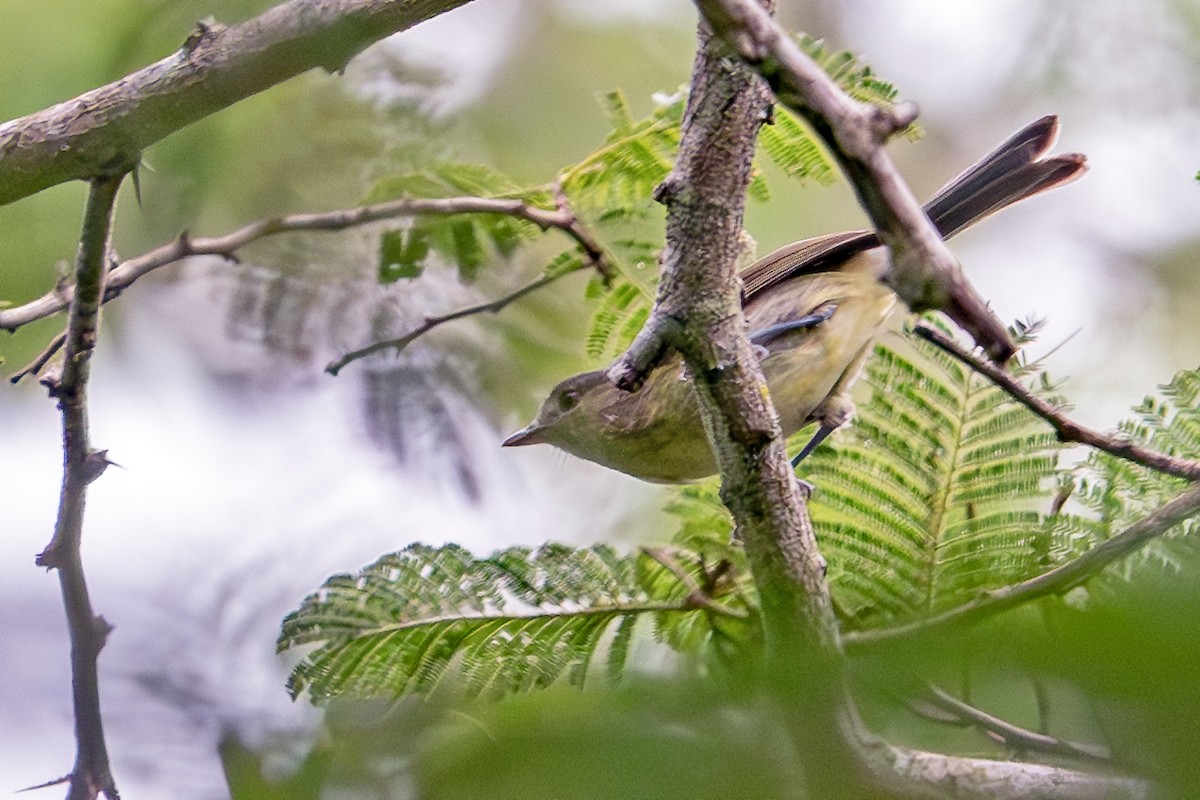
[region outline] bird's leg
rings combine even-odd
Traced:
[[[819,427],[813,437],[792,460],[793,469],[797,467],[803,459],[809,455],[835,430],[847,422],[853,414],[854,408],[853,402],[846,396],[839,394],[831,394],[810,414],[810,419],[818,421]]]
[[[765,347],[780,337],[795,330],[810,329],[829,320],[837,310],[837,304],[831,302],[820,306],[815,310],[796,319],[775,324],[752,332],[749,337],[752,344],[758,347]]]
[[[793,469],[799,466],[800,463],[839,426],[822,421],[813,437],[795,457],[793,457],[791,462]]]

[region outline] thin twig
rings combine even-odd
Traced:
[[[400,337],[376,342],[346,354],[326,366],[325,371],[331,375],[337,376],[341,369],[353,362],[384,350],[401,351],[418,338],[445,323],[471,316],[486,313],[497,313],[513,302],[548,285],[575,270],[561,272],[542,276],[509,294],[491,301],[467,307],[442,315],[427,317],[419,327]]]
[[[688,590],[687,604],[692,607],[705,609],[720,615],[743,619],[747,617],[745,613],[726,606],[718,602],[704,590],[670,552],[664,548],[642,547],[642,552],[673,574]]]
[[[91,184],[75,270],[76,289],[70,307],[61,374],[46,380],[51,396],[57,398],[62,417],[64,457],[64,473],[57,521],[52,539],[36,560],[37,565],[58,571],[71,642],[71,665],[76,745],[76,760],[70,776],[69,800],[92,800],[102,793],[111,800],[119,797],[109,764],[100,709],[97,660],[111,628],[105,620],[93,612],[81,559],[81,537],[87,486],[101,475],[108,464],[106,451],[94,450],[89,442],[87,392],[91,356],[96,344],[116,197],[123,175],[95,179]]]
[[[939,709],[966,723],[978,728],[1002,744],[1019,752],[1039,752],[1064,756],[1107,764],[1111,762],[1111,755],[1106,748],[1096,745],[1072,742],[1026,729],[994,716],[962,701],[934,685],[928,685],[929,700]]]
[[[171,242],[140,256],[124,261],[112,269],[108,277],[104,302],[111,301],[139,278],[157,269],[192,256],[214,255],[233,260],[238,250],[259,239],[289,232],[335,232],[383,220],[421,215],[498,214],[525,220],[544,230],[552,228],[562,231],[579,245],[595,269],[607,279],[612,273],[610,262],[602,246],[561,200],[555,210],[543,209],[516,199],[472,197],[453,197],[432,199],[403,199],[336,211],[289,215],[256,221],[221,237],[192,239],[186,231]],[[70,300],[73,290],[67,287],[58,289],[24,305],[0,311],[0,330],[13,331],[26,324],[61,311]]]
[[[57,334],[47,345],[40,354],[24,367],[11,375],[9,379],[11,383],[18,384],[24,377],[38,374],[63,346],[66,340],[66,331]]]
[[[913,328],[915,334],[930,342],[958,360],[986,377],[1024,406],[1051,425],[1061,441],[1087,445],[1154,470],[1192,481],[1200,479],[1200,461],[1172,456],[1154,451],[1127,438],[1107,435],[1086,427],[1069,419],[1050,403],[1036,396],[1007,371],[965,350],[945,334],[926,324],[918,323]]]
[[[1194,484],[1173,499],[1119,533],[1094,547],[1073,560],[1028,580],[990,591],[969,602],[926,619],[887,629],[847,633],[842,636],[847,652],[861,651],[869,648],[944,632],[949,629],[986,618],[1038,598],[1062,594],[1086,581],[1114,562],[1136,550],[1181,522],[1200,514],[1200,484]]]

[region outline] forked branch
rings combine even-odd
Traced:
[[[1004,326],[967,281],[955,257],[949,252],[883,147],[889,137],[908,126],[916,118],[916,107],[906,102],[889,109],[862,103],[850,97],[781,29],[757,0],[694,0],[717,34],[730,43],[741,57],[767,78],[778,100],[804,117],[820,136],[841,165],[883,241],[890,248],[892,263],[888,283],[913,311],[940,309],[963,328],[998,362],[1006,361],[1016,350]]]

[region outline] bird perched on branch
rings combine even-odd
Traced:
[[[872,231],[854,231],[803,239],[773,252],[741,271],[743,310],[785,437],[814,422],[819,426],[813,438],[793,460],[794,466],[852,415],[850,390],[897,298],[881,281],[889,267],[888,252]],[[577,456],[649,481],[668,483],[688,482],[715,474],[718,469],[700,418],[696,397],[681,360],[676,354],[653,370],[640,390],[627,394],[610,383],[604,371],[587,372],[565,379],[552,390],[531,425],[505,439],[504,447],[547,443]],[[1075,179],[1086,169],[1086,158],[1078,153],[1044,157],[1058,136],[1058,117],[1048,115],[1028,125],[942,188],[923,208],[943,238],[947,238],[1005,206]]]

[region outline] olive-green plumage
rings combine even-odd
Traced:
[[[848,419],[853,409],[848,393],[897,299],[881,281],[888,267],[887,253],[873,232],[857,231],[816,237],[787,245],[743,270],[743,309],[752,337],[761,332],[761,365],[785,436],[813,422],[821,423],[822,436]],[[602,370],[569,377],[555,387],[530,426],[506,439],[505,446],[548,443],[575,455],[649,481],[671,483],[686,482],[716,474],[717,467],[699,415],[696,398],[678,356],[673,356],[651,372],[640,391],[625,394],[608,382]],[[1002,207],[1075,178],[1085,169],[1085,158],[1076,154],[1042,158],[1057,136],[1057,119],[1049,115],[1027,126],[944,187],[924,208],[942,235],[948,237]]]

